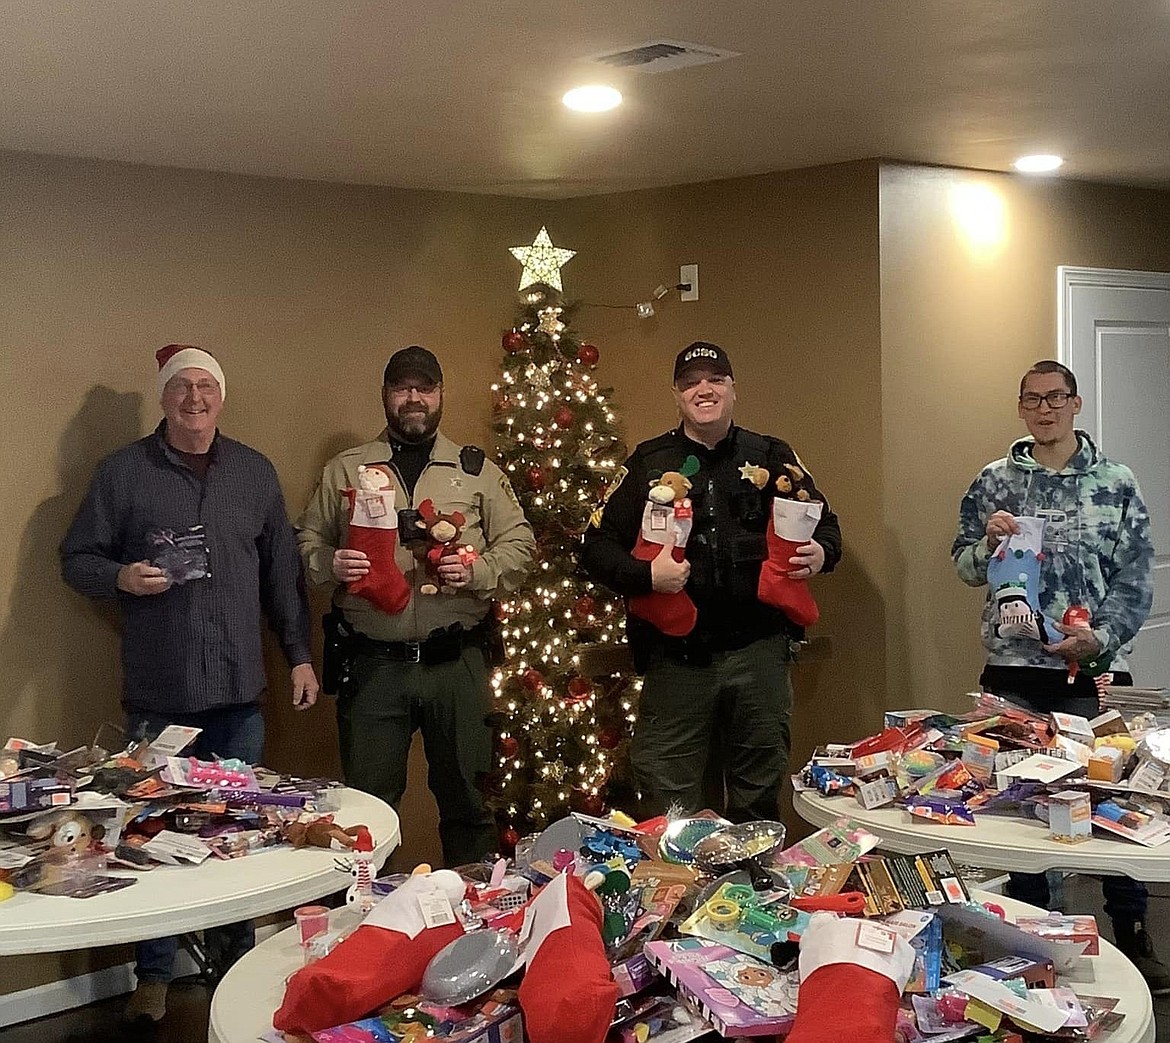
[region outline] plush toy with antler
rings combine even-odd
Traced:
[[[296,849],[308,846],[349,850],[353,849],[362,826],[341,827],[333,821],[331,816],[322,816],[306,820],[298,820],[285,824],[282,829],[283,836]]]
[[[450,555],[457,555],[463,564],[468,567],[480,556],[473,546],[459,543],[466,517],[460,512],[439,513],[432,500],[426,499],[418,505],[419,518],[416,523],[427,539],[415,543],[413,553],[419,562],[436,581],[422,584],[418,590],[425,595],[433,595],[441,592],[450,592],[451,588],[443,588],[438,577],[439,560]]]
[[[794,623],[800,626],[812,626],[819,618],[819,609],[804,578],[794,580],[789,574],[794,568],[790,561],[799,548],[811,540],[824,509],[824,503],[818,498],[810,477],[798,463],[785,463],[773,481],[775,494],[772,502],[771,517],[766,531],[768,555],[761,568],[757,591],[758,600],[781,610]],[[756,468],[746,479],[757,485]]]
[[[651,480],[641,526],[632,554],[637,560],[652,561],[660,554],[669,553],[677,562],[682,562],[693,523],[693,509],[688,494],[692,487],[690,478],[697,474],[700,464],[696,457],[689,455],[678,471],[668,471]],[[630,613],[649,622],[667,636],[682,637],[690,633],[697,621],[697,608],[685,590],[670,593],[657,591],[629,598],[628,606]]]

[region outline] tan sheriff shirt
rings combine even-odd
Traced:
[[[483,619],[493,597],[515,589],[532,564],[535,547],[534,534],[504,473],[488,459],[477,477],[466,473],[459,463],[460,447],[440,433],[410,498],[393,466],[393,454],[384,429],[377,439],[338,454],[326,464],[320,482],[296,526],[298,544],[312,585],[335,584],[333,599],[351,625],[370,638],[387,641],[423,641],[432,631],[458,623],[470,629]],[[410,508],[429,498],[439,513],[461,512],[466,520],[459,542],[474,547],[481,556],[472,564],[470,584],[456,593],[420,594],[420,586],[431,581],[424,563],[418,562],[400,537],[395,559],[412,589],[411,600],[402,613],[389,617],[363,598],[347,593],[344,585],[336,585],[332,571],[333,553],[346,544],[349,510],[343,489],[358,489],[358,466],[388,462],[394,475],[395,509]]]

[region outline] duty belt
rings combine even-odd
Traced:
[[[458,659],[464,647],[483,644],[484,635],[482,625],[467,629],[458,623],[449,627],[435,630],[421,641],[379,641],[356,632],[353,637],[353,648],[359,653],[382,659],[410,664],[434,665]]]

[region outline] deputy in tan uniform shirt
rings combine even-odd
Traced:
[[[474,446],[459,447],[438,430],[443,408],[443,376],[437,358],[424,348],[414,346],[395,352],[385,367],[382,395],[388,427],[374,440],[341,453],[326,464],[320,483],[295,527],[310,583],[334,586],[333,605],[347,634],[337,707],[342,764],[347,783],[397,806],[406,788],[408,751],[414,731],[421,728],[428,765],[428,782],[438,804],[443,857],[449,866],[476,860],[496,847],[496,829],[480,793],[479,778],[491,768],[491,733],[483,719],[490,706],[489,671],[485,656],[485,621],[493,598],[516,588],[533,562],[534,534],[505,475]],[[454,553],[440,558],[436,576],[402,538],[415,532],[411,515],[401,515],[395,561],[411,590],[404,610],[389,615],[345,587],[367,574],[372,565],[366,553],[347,548],[349,504],[345,490],[360,489],[358,467],[382,464],[390,472],[396,510],[410,511],[429,499],[439,514],[460,513],[464,519],[459,545],[472,547],[478,554],[469,564]],[[442,587],[438,594],[422,593],[437,583]]]

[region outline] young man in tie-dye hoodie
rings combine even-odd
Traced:
[[[984,689],[1038,713],[1065,712],[1093,718],[1099,711],[1097,687],[1085,670],[1069,682],[1069,664],[1109,662],[1114,685],[1133,684],[1125,654],[1152,607],[1154,554],[1147,511],[1131,469],[1106,458],[1087,434],[1073,426],[1082,406],[1074,374],[1058,362],[1047,360],[1036,363],[1022,378],[1018,409],[1030,435],[1013,443],[1007,456],[985,467],[963,497],[952,555],[962,580],[973,587],[988,584],[988,563],[1004,538],[1022,532],[1017,518],[1044,518],[1037,590],[1027,591],[1042,636],[1038,639],[1000,621],[1001,593],[989,588],[982,619],[982,637],[989,656],[980,680]],[[1139,967],[1154,994],[1170,993],[1170,970],[1158,959],[1144,926],[1148,897],[1145,885],[1123,876],[1103,877],[1106,913],[1111,917],[1118,946]],[[1046,908],[1050,898],[1045,874],[1012,874],[1008,893],[1021,900]],[[1089,611],[1090,628],[1062,625],[1065,610],[1076,605]]]

